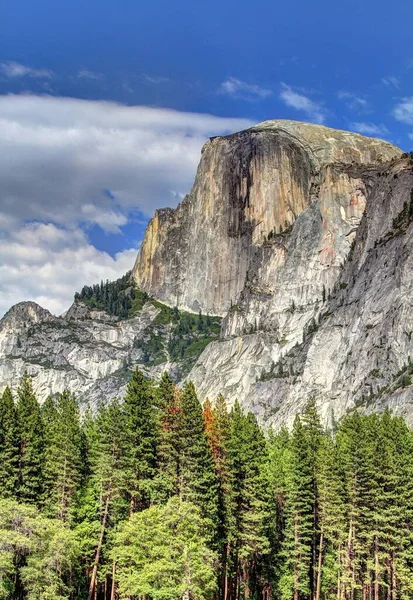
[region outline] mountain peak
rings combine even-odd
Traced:
[[[20,324],[29,325],[57,319],[49,311],[33,301],[22,301],[12,306],[0,321],[0,327],[1,327],[7,324]]]

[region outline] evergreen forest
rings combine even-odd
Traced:
[[[157,383],[149,380],[138,369],[132,375],[124,400],[80,410],[75,397],[66,391],[39,406],[29,375],[23,377],[15,397],[7,387],[0,399],[0,600],[13,600],[392,600],[413,598],[413,433],[402,419],[389,413],[362,415],[355,411],[347,415],[330,431],[324,431],[313,399],[295,420],[292,430],[262,431],[252,413],[245,413],[237,402],[229,411],[222,395],[201,404],[191,381],[178,388],[166,372]]]

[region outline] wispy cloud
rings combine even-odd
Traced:
[[[381,124],[376,124],[369,122],[351,122],[351,128],[356,131],[362,134],[373,136],[385,136],[389,134],[389,131],[385,125]]]
[[[337,95],[340,100],[344,101],[349,108],[353,110],[366,111],[369,105],[367,101],[362,97],[358,95],[351,92],[345,91],[339,91]]]
[[[41,78],[49,79],[53,76],[53,72],[47,69],[36,69],[20,63],[11,61],[0,63],[0,70],[2,74],[9,78],[20,78],[27,77],[36,78],[43,79]]]
[[[134,93],[134,89],[131,86],[127,81],[123,81],[122,84],[122,86],[123,90],[130,94],[132,94]]]
[[[406,124],[413,125],[413,96],[411,97],[407,97],[403,98],[400,102],[396,104],[392,112],[392,113],[396,120]]]
[[[143,78],[145,82],[155,85],[158,85],[168,83],[171,81],[170,78],[162,76],[157,76],[145,74],[143,74]]]
[[[294,90],[289,86],[282,82],[282,89],[279,97],[286,105],[305,114],[308,118],[317,123],[323,123],[325,120],[325,110],[323,106],[315,102],[305,95]]]
[[[380,80],[387,86],[390,86],[396,88],[397,90],[400,86],[400,82],[398,78],[394,76],[386,76],[388,77],[384,77]]]
[[[235,98],[251,101],[255,101],[260,99],[264,99],[272,95],[273,91],[255,84],[251,84],[241,80],[232,77],[222,82],[219,88],[219,93]]]
[[[104,79],[104,75],[100,73],[97,73],[87,69],[83,69],[79,71],[78,70],[77,77],[80,79],[86,79],[98,81],[98,80],[102,80]]]

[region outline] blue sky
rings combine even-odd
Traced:
[[[294,0],[288,2],[260,1],[253,3],[229,1],[96,1],[6,0],[0,5],[0,117],[4,133],[0,148],[0,275],[2,279],[0,312],[13,302],[33,298],[57,313],[69,304],[73,289],[102,277],[114,278],[131,265],[148,219],[156,206],[175,205],[190,188],[201,147],[208,135],[227,133],[269,118],[291,118],[311,121],[385,138],[408,150],[413,147],[413,3],[403,0],[391,5],[380,0],[335,2]],[[20,283],[29,277],[37,284]]]

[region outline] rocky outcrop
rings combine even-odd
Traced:
[[[83,401],[105,399],[118,395],[127,381],[128,372],[133,364],[139,362],[142,352],[136,345],[135,340],[145,335],[145,331],[159,311],[149,304],[136,318],[120,322],[99,311],[91,311],[81,303],[75,304],[64,317],[56,317],[33,302],[24,302],[14,306],[0,321],[0,381],[2,390],[7,384],[15,391],[25,370],[33,379],[34,388],[40,400],[44,400],[49,394],[69,389]]]
[[[171,305],[176,305],[190,310],[225,315],[232,305],[237,305],[241,293],[252,285],[264,295],[269,295],[278,303],[277,288],[296,288],[296,292],[282,295],[292,300],[306,303],[319,294],[320,287],[332,285],[351,244],[353,230],[358,224],[365,206],[365,190],[363,182],[348,175],[342,168],[354,164],[370,164],[388,160],[400,152],[386,142],[320,126],[290,121],[267,121],[249,130],[233,135],[211,139],[204,147],[193,189],[176,210],[164,209],[156,212],[147,229],[133,272],[138,287]],[[286,255],[286,241],[295,223],[295,246],[293,251]],[[238,321],[229,325],[234,333],[245,325]]]
[[[130,318],[122,319],[99,310],[91,310],[81,301],[76,301],[63,317],[56,317],[33,302],[24,302],[16,305],[0,320],[0,394],[7,384],[15,391],[25,370],[32,377],[34,389],[40,401],[44,401],[48,396],[68,389],[75,394],[82,403],[88,402],[107,401],[116,396],[122,396],[132,370],[138,365],[148,376],[157,378],[163,370],[167,370],[179,381],[188,371],[209,339],[217,336],[218,323],[213,321],[208,329],[206,322],[202,331],[187,332],[182,340],[186,352],[171,354],[171,340],[177,337],[177,319],[186,317],[181,312],[177,314],[159,303],[146,302],[142,309]]]

